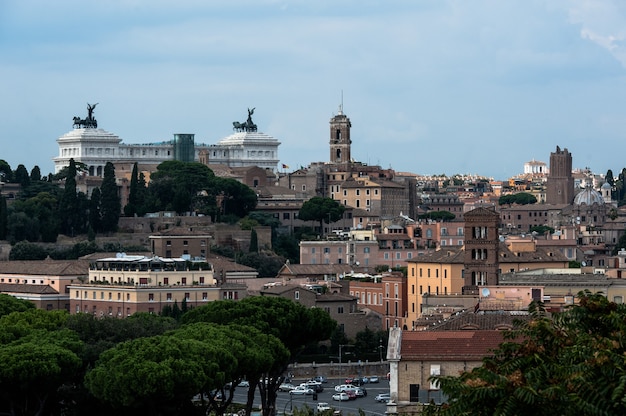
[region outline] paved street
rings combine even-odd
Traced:
[[[345,384],[343,379],[329,379],[328,382],[323,384],[324,391],[318,394],[318,400],[314,401],[312,396],[308,395],[291,395],[285,392],[279,392],[277,398],[277,413],[281,414],[285,412],[289,413],[291,407],[296,408],[306,405],[314,409],[316,408],[318,402],[326,402],[336,410],[342,410],[343,416],[354,415],[358,415],[358,410],[362,409],[366,415],[384,415],[386,408],[385,403],[378,403],[374,399],[378,393],[389,393],[389,382],[383,377],[379,383],[367,384],[363,386],[367,391],[367,397],[360,397],[355,400],[341,402],[332,400],[332,396],[335,392],[334,387],[340,384]],[[246,393],[246,388],[238,388],[235,393],[235,401],[240,402],[245,401]],[[260,399],[255,399],[255,407],[260,406]],[[296,385],[306,380],[296,380],[292,383]]]

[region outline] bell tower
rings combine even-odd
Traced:
[[[349,118],[343,114],[342,105],[340,105],[338,114],[333,117],[330,121],[330,162],[337,164],[348,164],[351,160],[351,144],[350,133],[351,123]]]

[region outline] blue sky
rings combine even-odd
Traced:
[[[39,165],[44,174],[53,170],[52,158],[58,154],[56,139],[72,129],[72,116],[86,117],[88,103],[99,103],[94,113],[100,127],[119,136],[126,143],[146,143],[171,139],[175,133],[195,133],[196,142],[213,143],[232,133],[232,121],[245,121],[248,107],[256,107],[253,118],[260,130],[281,140],[280,161],[294,168],[315,161],[328,161],[329,122],[341,103],[352,124],[352,158],[366,163],[423,174],[475,173],[501,179],[523,172],[523,164],[533,159],[547,162],[557,145],[572,152],[574,167],[589,167],[598,173],[617,172],[626,166],[626,2],[605,0],[314,0],[291,1],[269,0],[106,0],[1,0],[0,7],[0,157],[14,167]]]

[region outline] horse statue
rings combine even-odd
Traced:
[[[73,127],[76,128],[97,128],[97,121],[94,119],[88,120],[90,119],[82,119],[79,117],[75,116],[74,118],[73,116]]]

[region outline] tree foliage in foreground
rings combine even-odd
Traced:
[[[610,302],[602,295],[586,291],[578,294],[579,304],[551,318],[546,313],[542,304],[533,304],[531,308],[531,319],[523,323],[518,323],[519,327],[506,336],[507,340],[491,356],[484,359],[482,366],[457,376],[441,376],[432,378],[449,398],[449,403],[440,407],[428,406],[428,413],[444,415],[530,415],[534,416],[549,415],[609,415],[626,414],[626,305]]]

